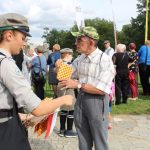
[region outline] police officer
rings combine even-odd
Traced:
[[[22,74],[18,67],[16,65],[11,55],[15,55],[19,53],[21,49],[25,44],[26,36],[30,36],[29,31],[29,27],[26,18],[18,14],[12,13],[0,15],[0,149],[5,150],[31,150],[29,143],[18,115],[18,108],[22,107],[26,107],[26,109],[34,115],[37,116],[45,115],[50,113],[60,106],[64,105],[68,105],[68,106],[72,105],[72,96],[68,95],[57,99],[54,101],[41,101],[33,92],[29,84]]]

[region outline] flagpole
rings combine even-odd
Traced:
[[[148,15],[149,7],[148,9],[149,0],[146,0],[146,16],[145,29],[145,41],[147,41],[148,37]]]
[[[114,32],[115,46],[115,50],[116,52],[117,42],[117,33],[115,20],[115,16],[113,8],[112,0],[110,0],[111,5],[112,9],[113,22]]]

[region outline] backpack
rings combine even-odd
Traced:
[[[40,64],[40,68],[38,73],[35,72],[33,68],[32,73],[32,79],[33,83],[35,83],[44,82],[45,80],[45,79],[42,72],[41,62],[39,56],[38,57]]]

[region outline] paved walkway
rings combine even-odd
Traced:
[[[113,119],[113,128],[109,133],[109,144],[110,150],[150,150],[150,116],[146,115],[139,116],[127,115],[123,115],[119,116],[114,116]],[[29,136],[32,149],[33,150],[78,150],[78,139],[76,138],[69,139],[67,138],[63,138],[59,137],[56,133],[57,133],[59,128],[59,124],[57,120],[57,124],[55,129],[53,133],[46,141],[42,140],[42,137],[39,139],[36,138],[31,129],[29,132]]]

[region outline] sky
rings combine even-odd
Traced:
[[[74,24],[76,18],[75,5],[75,0],[1,0],[0,9],[0,14],[9,13],[19,13],[23,15],[28,18],[32,37],[30,40],[31,43],[40,44],[42,44],[43,40],[45,40],[40,37],[43,35],[43,29],[44,27],[48,27],[50,29],[55,28],[61,30],[59,29],[69,30]],[[92,18],[90,19],[97,17],[106,19],[111,21],[113,20],[112,9],[113,8],[117,30],[121,30],[122,26],[126,24],[130,23],[131,17],[135,18],[137,15],[137,0],[112,0],[112,4],[111,6],[110,0],[78,0],[81,6],[83,12],[83,16],[86,20],[86,18]]]

